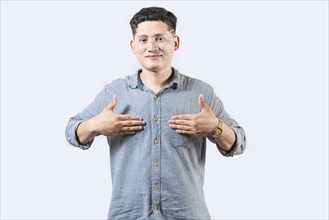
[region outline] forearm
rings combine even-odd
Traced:
[[[236,141],[236,137],[235,133],[229,126],[224,123],[223,124],[223,130],[220,136],[215,138],[216,143],[220,146],[220,148],[228,152],[229,151],[231,150],[234,145],[235,141]]]
[[[94,123],[94,118],[89,119],[81,123],[80,124],[77,129],[76,134],[77,138],[79,142],[80,143],[84,145],[88,143],[95,138],[98,134],[96,131]]]

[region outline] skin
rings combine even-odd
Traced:
[[[108,136],[123,135],[133,135],[138,132],[142,130],[145,123],[141,118],[137,116],[129,115],[118,114],[113,111],[118,102],[118,98],[115,94],[112,101],[109,105],[105,107],[101,113],[90,119],[85,121],[80,124],[77,130],[77,135],[80,143],[85,144],[89,143],[95,136],[100,135]]]
[[[172,30],[168,30],[168,25],[161,21],[146,21],[139,24],[136,30],[136,34],[130,42],[131,48],[142,67],[142,71],[140,75],[141,79],[145,86],[157,93],[168,84],[172,73],[171,64],[174,52],[178,50],[180,44],[180,40],[178,36],[174,35]],[[114,110],[118,102],[118,97],[114,96],[112,102],[104,108],[102,112],[96,116],[80,124],[77,131],[77,135],[80,143],[85,144],[89,142],[97,135],[113,136],[116,135],[133,135],[137,132],[141,132],[145,123],[139,116],[117,114]],[[218,120],[210,108],[205,102],[201,94],[197,98],[202,110],[197,114],[185,114],[173,116],[168,122],[168,126],[173,129],[179,134],[202,136],[206,137],[211,136],[218,124]],[[216,141],[223,150],[229,151],[232,147],[236,139],[235,134],[231,128],[224,123],[223,126],[223,131],[220,137],[216,138]]]
[[[179,49],[180,40],[178,36],[173,35],[173,31],[168,30],[168,25],[160,21],[146,21],[139,24],[134,37],[130,42],[131,48],[137,59],[140,63],[142,67],[142,71],[140,75],[142,81],[147,87],[151,89],[156,93],[166,86],[169,81],[172,72],[171,65],[171,61],[173,57],[175,51]]]
[[[218,119],[214,114],[211,109],[205,102],[201,93],[198,98],[198,101],[201,108],[201,112],[197,114],[187,114],[177,115],[173,116],[169,122],[169,127],[176,130],[176,132],[180,134],[191,135],[206,137],[212,136],[213,133],[218,124]],[[220,136],[215,138],[217,143],[222,149],[226,151],[230,151],[233,146],[235,142],[236,138],[234,131],[228,126],[223,122],[223,130]]]

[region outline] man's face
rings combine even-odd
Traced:
[[[173,36],[173,30],[168,30],[168,25],[161,21],[146,21],[138,24],[134,38],[130,43],[132,49],[138,60],[144,69],[149,71],[156,72],[170,68],[171,68],[171,62],[174,52],[178,49],[179,45],[179,40],[178,36]]]

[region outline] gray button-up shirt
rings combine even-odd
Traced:
[[[66,129],[66,137],[69,143],[83,149],[88,149],[93,141],[86,145],[81,145],[76,138],[76,129],[81,122],[91,118],[100,113],[112,100],[115,93],[118,97],[118,103],[114,110],[116,113],[140,116],[146,123],[143,130],[133,135],[124,135],[107,137],[110,148],[110,157],[112,184],[112,196],[108,219],[210,219],[205,200],[203,190],[206,149],[206,138],[189,135],[180,135],[170,128],[168,122],[172,116],[182,114],[195,114],[201,111],[198,101],[199,94],[203,94],[205,102],[209,105],[214,113],[233,129],[236,135],[236,141],[233,149],[229,152],[224,151],[217,145],[219,152],[225,156],[231,156],[243,153],[245,146],[245,134],[242,128],[225,111],[222,103],[209,85],[201,81],[184,75],[173,69],[174,74],[169,84],[156,94],[145,86],[144,86],[139,77],[139,72],[124,79],[118,79],[109,84],[99,93],[91,104],[80,113],[70,119]],[[213,138],[208,138],[213,142]]]

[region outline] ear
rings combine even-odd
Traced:
[[[135,51],[134,40],[131,40],[130,42],[130,46],[133,53],[135,54]]]
[[[177,51],[180,45],[180,39],[178,35],[176,35],[174,39],[174,50]]]

